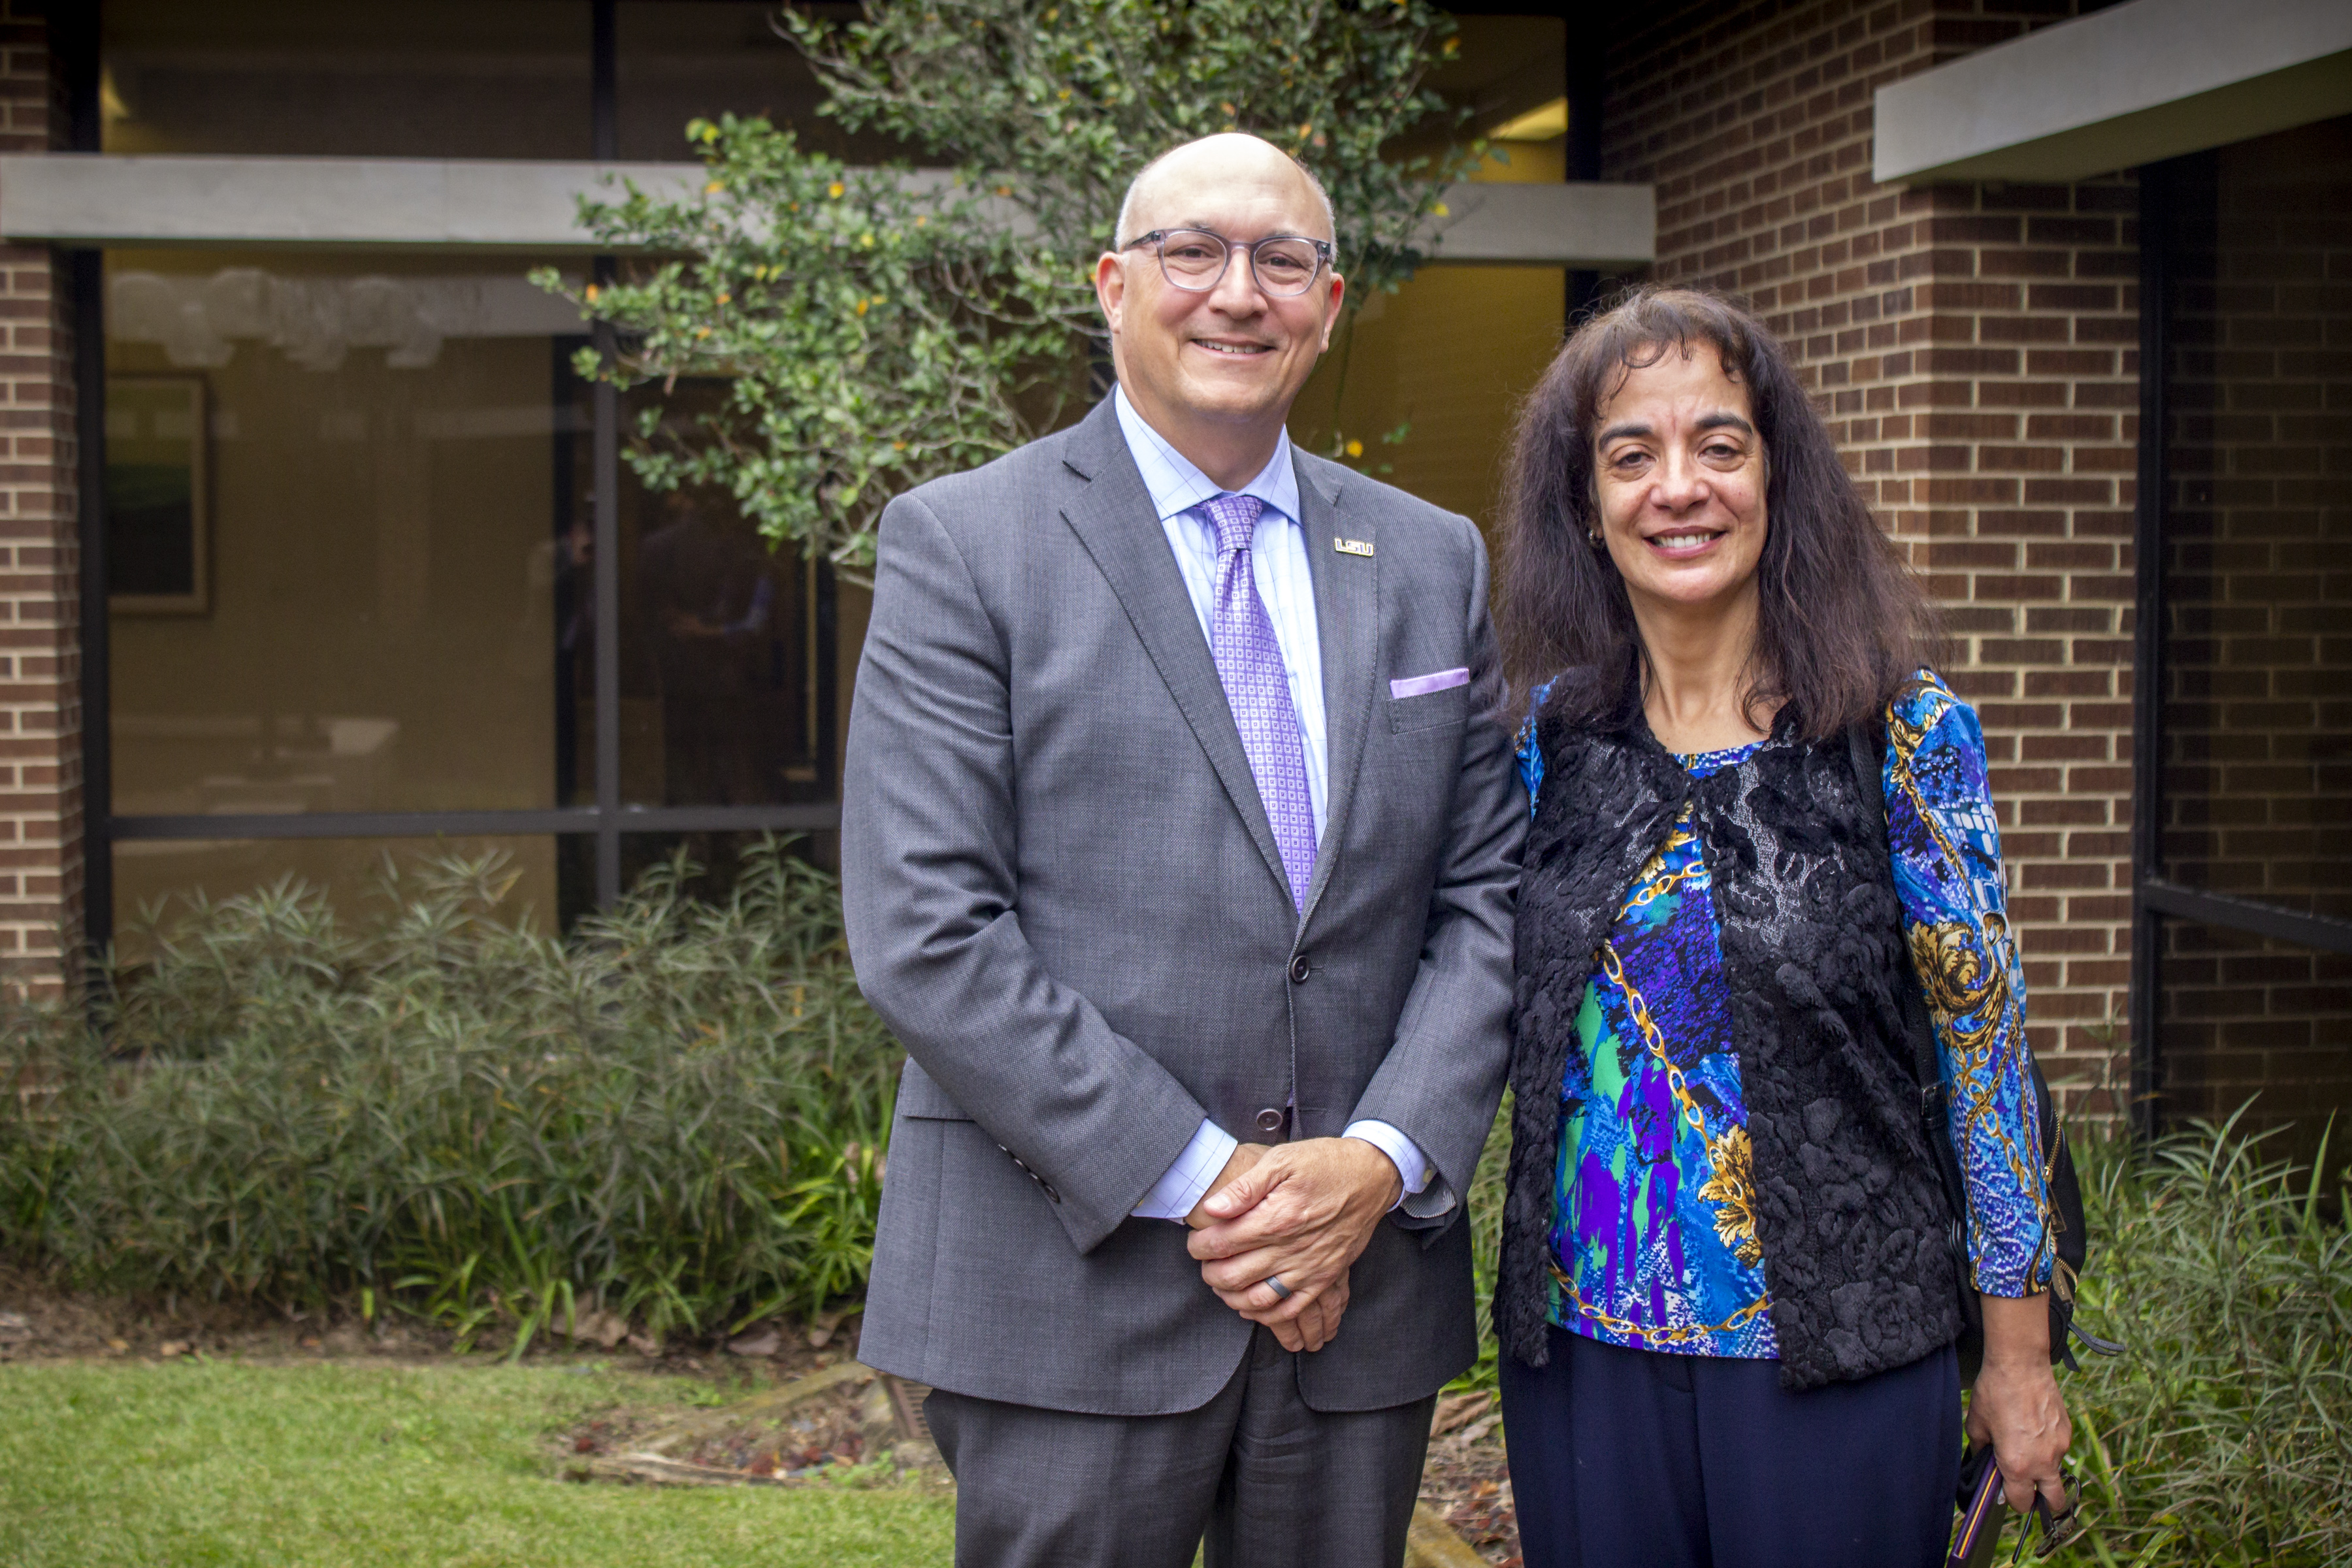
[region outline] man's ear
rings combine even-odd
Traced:
[[[1345,289],[1344,279],[1335,271],[1331,276],[1326,320],[1318,353],[1328,352],[1334,332],[1341,318]]]
[[[1115,253],[1106,252],[1097,259],[1094,279],[1098,303],[1109,330],[1115,335],[1119,331],[1126,281],[1124,259]]]

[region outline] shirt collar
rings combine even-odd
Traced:
[[[1160,521],[1188,511],[1225,492],[1153,429],[1127,399],[1122,387],[1114,387],[1114,405],[1125,438],[1150,495]],[[1300,522],[1299,492],[1292,448],[1286,428],[1280,435],[1275,453],[1264,469],[1237,493],[1256,497],[1265,506],[1294,522]]]

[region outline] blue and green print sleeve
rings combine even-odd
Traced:
[[[2008,917],[1998,829],[1987,779],[1987,751],[1976,713],[1939,680],[1922,671],[1922,679],[1890,707],[1884,782],[1890,849],[1909,948],[1933,1018],[1952,1116],[1951,1133],[1969,1195],[1967,1238],[1977,1288],[1986,1294],[2017,1298],[2047,1287],[2054,1257],[2046,1168],[2025,1027],[2025,981]]]

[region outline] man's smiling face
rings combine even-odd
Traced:
[[[1097,288],[1111,330],[1114,363],[1121,384],[1144,418],[1169,435],[1188,425],[1276,430],[1332,334],[1344,287],[1337,273],[1327,271],[1301,296],[1273,299],[1259,289],[1244,255],[1236,250],[1214,289],[1198,292],[1175,288],[1163,276],[1155,246],[1108,253],[1097,265]],[[1182,148],[1154,169],[1136,196],[1123,241],[1156,229],[1205,229],[1238,245],[1278,235],[1332,239],[1323,208],[1305,177],[1285,154],[1256,138],[1226,134]]]

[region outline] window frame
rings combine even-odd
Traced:
[[[2352,954],[2352,922],[2253,899],[2204,890],[2168,878],[2163,854],[2164,707],[2170,630],[2166,593],[2169,331],[2179,249],[2178,197],[2189,156],[2139,166],[2139,424],[2134,530],[2136,583],[2133,713],[2133,817],[2131,837],[2130,1089],[2134,1124],[2146,1136],[2162,1131],[2163,1064],[2159,1046],[2166,996],[2161,973],[2165,921],[2175,921],[2240,931],[2331,954]]]
[[[100,249],[75,247],[65,254],[71,273],[78,429],[82,795],[84,805],[84,937],[89,951],[103,953],[114,938],[114,847],[120,842],[570,836],[593,839],[594,907],[610,910],[620,899],[623,837],[712,832],[825,832],[839,828],[836,717],[839,656],[834,575],[828,562],[815,561],[815,751],[827,801],[796,804],[654,806],[624,803],[621,779],[619,395],[609,381],[591,388],[593,688],[596,727],[592,803],[540,809],[215,815],[115,815],[112,806],[110,626],[104,483],[105,323]],[[614,162],[617,145],[616,30],[614,0],[593,0],[591,141],[595,160]],[[97,151],[97,116],[77,112],[69,139],[77,151]],[[590,341],[608,360],[615,351],[614,329],[597,322]],[[592,262],[600,284],[616,277],[617,258],[604,254]],[[90,57],[81,73],[95,76],[95,38],[76,40]]]

